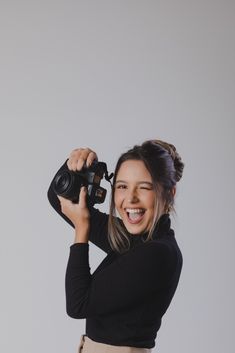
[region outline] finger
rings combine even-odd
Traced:
[[[83,149],[80,154],[79,157],[77,164],[77,170],[81,170],[83,167],[84,166],[87,164],[87,160],[90,153],[94,151],[90,151],[92,150],[88,148],[85,149]]]
[[[76,166],[76,170],[80,171],[82,169],[86,162],[86,157],[83,155],[81,155],[77,161]]]
[[[74,171],[81,170],[84,165],[86,162],[87,157],[89,154],[91,150],[88,148],[80,148],[72,151],[70,155],[69,160],[67,164],[70,168],[70,170]]]
[[[94,160],[97,160],[98,162],[98,157],[96,153],[93,151],[91,151],[88,156],[87,159],[86,163],[87,167],[90,167]]]
[[[69,157],[68,161],[67,162],[68,169],[71,171],[73,171],[73,168],[75,172],[76,164],[73,166],[73,158]]]
[[[76,149],[71,152],[69,160],[70,160],[69,166],[70,165],[72,171],[76,171],[77,170],[77,166],[78,160],[79,160],[84,149],[81,148],[77,149]]]
[[[84,165],[86,164],[87,167],[89,167],[95,159],[96,160],[98,161],[98,157],[96,153],[92,150],[89,148],[77,148],[79,149],[74,149],[70,154],[69,158],[67,162],[67,165],[70,171],[71,170],[75,171],[77,170],[81,170]]]
[[[87,188],[84,186],[83,186],[80,191],[79,198],[79,206],[82,208],[86,208],[87,206],[86,198],[87,192]]]

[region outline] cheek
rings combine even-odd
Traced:
[[[116,207],[117,207],[120,202],[119,198],[120,200],[120,198],[118,194],[116,192],[114,195],[114,203]]]
[[[124,198],[122,193],[118,192],[117,191],[114,195],[114,203],[116,208],[121,208],[122,206],[123,200]]]
[[[151,212],[153,212],[155,205],[155,196],[153,195],[150,197],[146,198],[145,203],[146,201],[146,206],[148,207]]]

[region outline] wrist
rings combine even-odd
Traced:
[[[80,232],[81,233],[85,233],[89,232],[90,228],[90,224],[88,223],[80,224],[82,223],[75,223],[74,225],[75,231],[76,233]]]
[[[84,227],[78,226],[80,227],[75,227],[75,238],[74,242],[76,243],[80,242],[84,243],[85,242],[87,243],[89,239],[89,226]]]

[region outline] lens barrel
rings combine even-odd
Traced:
[[[69,171],[62,171],[56,175],[53,183],[53,187],[54,191],[56,194],[71,200],[72,201],[76,201],[78,200],[81,186],[84,185],[83,179],[79,176],[77,172]]]

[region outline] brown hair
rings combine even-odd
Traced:
[[[120,253],[127,251],[130,247],[130,243],[127,231],[121,219],[117,218],[114,200],[116,178],[121,165],[124,161],[131,160],[140,160],[144,163],[152,178],[155,191],[155,213],[152,224],[147,237],[146,242],[152,239],[152,235],[158,221],[162,214],[172,212],[176,213],[174,206],[174,196],[172,192],[172,189],[181,178],[183,173],[184,165],[174,145],[160,140],[148,140],[140,145],[136,145],[131,149],[121,155],[117,162],[114,174],[110,203],[110,208],[108,224],[108,237],[111,248]]]

